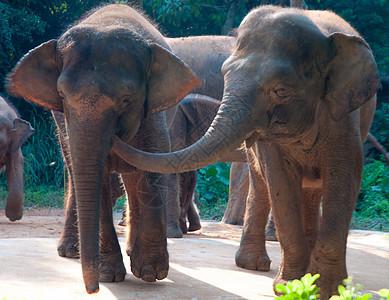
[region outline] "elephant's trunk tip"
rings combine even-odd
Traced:
[[[97,283],[93,283],[95,284],[87,285],[86,286],[86,290],[88,294],[95,294],[99,292],[99,284]]]

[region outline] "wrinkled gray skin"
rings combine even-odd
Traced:
[[[99,281],[123,281],[126,273],[118,241],[112,221],[112,206],[110,186],[110,172],[117,172],[121,174],[129,202],[129,234],[127,242],[127,253],[131,259],[131,270],[135,276],[149,282],[166,278],[168,271],[168,257],[166,235],[166,214],[167,176],[135,169],[109,153],[115,134],[134,146],[153,152],[170,152],[170,143],[165,113],[161,111],[177,104],[199,82],[188,67],[168,50],[169,46],[160,32],[139,13],[126,5],[114,4],[101,8],[79,23],[69,29],[57,40],[51,40],[37,47],[24,56],[8,77],[7,86],[10,93],[29,100],[55,111],[63,112],[65,117],[76,202],[80,245],[80,254],[84,283],[88,293],[96,293],[99,289]]]
[[[66,189],[65,216],[64,228],[58,243],[57,249],[59,256],[70,258],[79,258],[79,247],[78,232],[79,230],[77,220],[77,211],[73,175],[73,171],[71,167],[70,151],[68,142],[69,138],[67,133],[65,116],[62,112],[52,111],[53,118],[58,130],[58,137],[61,150],[64,161],[64,164],[67,170],[68,178]],[[125,190],[120,176],[118,173],[110,174],[110,181],[111,185],[110,188],[112,207],[115,205],[117,199],[125,194]],[[133,167],[128,166],[127,171],[122,168],[122,172],[130,173],[135,171]]]
[[[250,164],[246,162],[232,162],[230,170],[230,177],[229,194],[227,206],[224,214],[222,220],[223,223],[235,225],[243,225],[246,208],[246,202],[248,197],[250,185],[250,178],[249,174]],[[259,218],[269,218],[266,227],[266,240],[276,241],[277,239],[274,221],[272,214],[270,212],[269,216],[256,216]],[[256,177],[251,180],[255,181]],[[266,269],[262,269],[262,271],[266,271]]]
[[[229,56],[235,41],[235,37],[219,36],[199,36],[201,37],[171,38],[166,39],[174,53],[178,56],[194,71],[200,80],[200,85],[192,90],[221,100],[223,89],[223,77],[220,70],[223,63]],[[169,194],[167,198],[167,217],[166,224],[167,236],[179,238],[188,231],[194,231],[201,228],[200,219],[192,201],[192,197],[197,179],[196,171],[179,174],[173,174],[169,176]],[[67,200],[65,224],[58,246],[58,252],[60,256],[75,258],[79,256],[78,243],[76,208],[74,186],[68,147],[66,128],[62,114],[56,111],[53,116],[59,129],[59,139],[66,166],[70,175],[67,187]],[[169,109],[167,115],[167,122],[173,150],[178,150],[190,145],[186,143],[187,137],[183,136],[179,128],[183,129],[192,126],[191,134],[199,139],[210,125],[217,110],[212,101],[206,103],[210,104],[209,108],[203,107],[201,112],[196,112],[196,116],[207,119],[204,126],[204,120],[196,119],[189,120],[181,113],[182,109],[186,111],[194,110],[197,105],[192,106],[186,100],[185,107],[179,108],[180,104]],[[111,191],[113,204],[116,195],[120,194],[120,181],[116,174],[111,174]],[[186,216],[188,214],[189,228],[186,223]],[[196,122],[201,126],[197,128],[192,122]]]
[[[312,11],[264,6],[250,12],[239,26],[236,50],[223,65],[225,88],[221,106],[209,130],[197,143],[181,151],[160,155],[149,155],[128,147],[116,137],[113,150],[128,161],[134,160],[139,168],[162,172],[181,172],[199,168],[214,162],[245,140],[248,159],[257,167],[250,170],[263,180],[252,183],[247,204],[241,244],[236,257],[237,266],[259,270],[268,263],[263,236],[265,222],[256,217],[264,210],[268,211],[270,200],[282,253],[279,271],[273,285],[297,278],[308,272],[312,274],[320,273],[319,283],[321,299],[327,299],[337,292],[337,287],[347,275],[345,256],[347,236],[361,181],[363,159],[362,146],[372,121],[375,108],[375,95],[380,83],[375,62],[369,46],[349,24],[329,11]],[[323,210],[319,223],[320,202]]]
[[[16,112],[4,98],[0,97],[0,167],[1,173],[6,167],[6,178],[9,192],[7,198],[5,212],[10,221],[21,220],[23,213],[23,156],[21,150],[22,145],[35,131],[28,122],[19,118]]]
[[[220,101],[204,95],[194,94],[189,94],[178,104],[172,125],[169,130],[172,146],[172,150],[180,150],[193,144],[204,135],[215,117],[220,105]],[[179,219],[179,225],[183,233],[196,230],[201,228],[200,220],[192,200],[193,195],[197,180],[197,171],[178,174],[180,186],[180,203],[181,211]],[[244,152],[238,151],[234,151],[221,159],[221,161],[242,161],[246,159]],[[189,221],[189,227],[187,230],[186,221],[187,214]],[[176,220],[172,218],[170,220]]]
[[[191,91],[194,93],[205,95],[217,99],[221,99],[224,85],[221,69],[223,63],[230,56],[236,38],[227,36],[194,36],[196,37],[174,38],[168,38],[166,39],[174,53],[184,61],[195,73],[200,80],[200,84]],[[167,229],[168,237],[182,237],[182,234],[188,231],[194,231],[201,228],[199,217],[192,201],[192,197],[197,181],[197,171],[175,174],[171,174],[168,181],[173,182],[179,182],[179,191],[176,192],[177,197],[169,197],[167,207]],[[192,106],[187,100],[184,104],[176,106],[167,110],[167,119],[171,140],[172,138],[172,150],[179,150],[190,145],[187,143],[188,137],[184,136],[183,133],[189,134],[185,128],[191,127],[192,140],[196,141],[205,133],[217,111],[213,105],[213,101],[205,101],[211,106],[207,108],[203,105],[198,106],[195,102]],[[188,119],[183,112],[195,114],[197,118]],[[189,227],[188,228],[185,220],[188,214]],[[201,107],[201,112],[194,111],[197,107]],[[172,182],[169,186],[177,186]]]

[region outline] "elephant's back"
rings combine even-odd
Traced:
[[[331,35],[332,33],[339,32],[352,35],[360,36],[358,32],[347,22],[337,15],[331,11],[309,10],[303,10],[304,14],[311,19],[316,26],[327,36]]]
[[[167,40],[174,54],[181,58],[195,73],[201,80],[202,84],[191,92],[209,96],[218,99],[222,99],[224,84],[224,80],[221,71],[221,67],[224,62],[230,55],[235,44],[235,38],[228,36],[201,36],[197,37],[175,38],[168,38]]]

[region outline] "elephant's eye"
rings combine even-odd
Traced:
[[[284,88],[280,88],[274,91],[274,92],[277,96],[281,98],[286,97],[288,97],[290,94],[288,90]]]
[[[289,101],[291,98],[292,94],[293,94],[291,89],[283,86],[281,87],[279,86],[275,88],[274,89],[272,92],[272,97],[274,101],[281,102]]]

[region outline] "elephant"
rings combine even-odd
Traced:
[[[195,72],[201,83],[190,92],[203,95],[216,99],[221,99],[223,91],[223,77],[221,73],[221,66],[230,54],[236,39],[230,36],[194,36],[190,37],[170,38],[166,39],[170,46],[173,53],[179,57]],[[194,231],[201,228],[200,218],[194,205],[192,199],[197,180],[197,171],[175,174],[171,174],[169,180],[173,182],[178,180],[179,184],[178,198],[170,197],[168,204],[168,213],[167,227],[168,237],[182,237],[182,234],[188,231]],[[195,128],[193,123],[197,121],[200,127],[208,123],[200,119],[188,119],[182,113],[182,109],[187,111],[187,112],[201,106],[195,104],[192,108],[186,100],[182,107],[178,106],[171,108],[167,111],[167,120],[171,139],[175,141],[172,144],[172,150],[178,150],[188,145],[187,142],[188,138],[183,135],[186,126],[191,126],[192,132]],[[197,117],[206,117],[209,112],[212,116],[212,120],[217,110],[213,109],[211,100],[203,102],[211,105],[209,109],[202,107],[202,113],[195,112]],[[189,226],[187,228],[186,217],[188,216]],[[202,127],[198,130],[205,130]],[[196,98],[191,97],[191,99],[200,99]]]
[[[246,207],[246,203],[247,197],[249,193],[250,184],[249,167],[247,161],[241,162],[235,161],[231,163],[230,174],[229,196],[227,206],[224,214],[222,220],[223,223],[235,225],[243,225]],[[271,241],[277,241],[277,239],[274,221],[272,214],[260,216],[257,217],[264,218],[268,218],[265,233],[266,240]],[[252,180],[254,181],[257,179],[253,176]]]
[[[230,179],[229,194],[227,206],[224,214],[222,220],[222,222],[229,224],[236,225],[243,225],[244,215],[246,207],[246,199],[248,194],[249,186],[249,167],[247,162],[232,162],[230,170]]]
[[[0,170],[3,171],[5,166],[6,178],[9,191],[7,198],[5,212],[6,215],[10,221],[20,220],[23,215],[23,203],[24,199],[23,192],[23,163],[24,161],[21,149],[22,144],[35,132],[30,123],[24,120],[20,119],[15,109],[2,97],[0,97]]]
[[[235,41],[235,37],[221,36],[202,36],[198,37],[178,38],[165,38],[174,53],[182,59],[196,74],[201,82],[201,86],[196,87],[193,90],[212,97],[222,97],[223,85],[223,78],[220,71],[222,64],[228,57]],[[178,180],[177,184],[173,183],[170,185],[178,187],[176,191],[171,191],[167,201],[167,237],[182,237],[183,232],[199,230],[201,227],[199,216],[191,198],[196,184],[197,176],[196,172],[189,172],[176,175],[169,180]],[[72,182],[72,173],[67,140],[66,126],[64,121],[63,114],[59,112],[54,112],[53,116],[59,132],[59,140],[68,174],[67,194],[65,224],[57,249],[60,256],[72,258],[79,258],[78,239],[78,235],[74,186]],[[168,128],[180,126],[187,126],[187,119],[178,118],[174,115],[178,112],[177,106],[168,110],[167,117]],[[121,188],[121,184],[118,174],[111,174],[111,185],[112,203],[115,204],[116,197],[120,197],[124,192]],[[124,209],[120,225],[126,225],[126,209]],[[186,139],[182,136],[174,136],[175,144],[176,148],[179,144],[179,138]],[[214,110],[211,106],[210,113],[214,116],[217,110]],[[185,219],[188,214],[189,228],[187,227]],[[173,119],[175,124],[172,127]]]
[[[144,171],[132,167],[110,152],[116,134],[134,146],[153,152],[170,152],[170,146],[165,109],[173,106],[200,82],[195,75],[178,57],[171,53],[169,45],[159,31],[140,13],[125,4],[111,4],[98,9],[69,29],[57,39],[50,40],[33,49],[22,58],[8,76],[6,85],[10,94],[27,99],[48,109],[64,113],[69,146],[69,152],[77,206],[77,219],[79,230],[80,256],[83,278],[87,293],[98,293],[100,282],[123,282],[126,272],[112,219],[112,205],[110,187],[110,172],[120,173],[129,201],[129,229],[126,252],[130,256],[132,274],[148,282],[164,279],[169,271],[166,232],[166,199],[168,192],[167,175]]]
[[[354,28],[340,17],[330,11],[313,11],[271,6],[262,6],[251,11],[243,20],[238,29],[237,43],[233,54],[223,63],[224,89],[223,99],[217,114],[206,134],[194,144],[180,151],[164,154],[147,153],[129,146],[116,137],[112,150],[125,160],[142,169],[157,172],[184,172],[200,168],[219,160],[224,154],[238,147],[245,147],[251,173],[262,179],[258,182],[251,182],[241,241],[235,260],[238,266],[250,269],[261,269],[269,263],[264,241],[265,222],[258,217],[271,206],[281,250],[281,260],[279,270],[273,281],[274,285],[301,277],[306,273],[321,274],[317,283],[320,288],[321,299],[327,299],[337,292],[337,287],[347,275],[346,260],[346,244],[350,222],[360,187],[363,163],[362,144],[366,137],[374,115],[377,91],[380,85],[377,68],[371,49]]]

